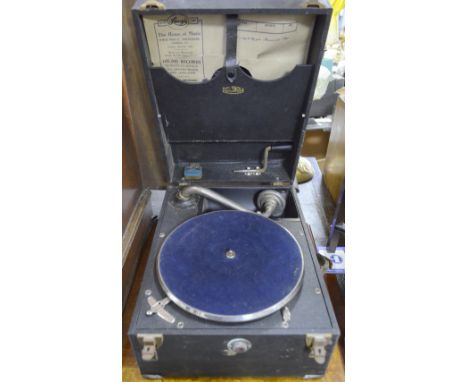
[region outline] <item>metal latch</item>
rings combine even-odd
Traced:
[[[332,334],[306,334],[306,345],[310,350],[309,354],[309,358],[313,359],[319,364],[325,363],[326,357],[327,352],[325,347],[330,344],[331,344],[332,340]]]
[[[141,356],[143,361],[154,361],[158,360],[157,349],[162,345],[163,341],[163,334],[138,334],[137,337],[139,343],[141,347]]]

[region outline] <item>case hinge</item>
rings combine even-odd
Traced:
[[[159,1],[153,0],[148,0],[146,1],[140,5],[139,9],[143,11],[149,9],[165,9],[165,5]]]
[[[158,360],[158,356],[157,349],[162,345],[163,341],[163,334],[138,334],[137,337],[139,343],[141,347],[141,356],[143,361],[154,361]]]
[[[332,334],[306,334],[306,345],[310,350],[309,354],[309,358],[313,359],[319,364],[325,363],[327,352],[325,347],[330,344],[331,344],[332,340]]]

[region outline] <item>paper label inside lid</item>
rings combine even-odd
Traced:
[[[224,66],[226,46],[226,19],[224,15],[148,15],[143,17],[152,66],[165,68],[171,75],[183,81],[190,82],[200,82],[211,79],[216,71]],[[296,65],[306,63],[307,53],[314,24],[314,16],[308,15],[239,15],[239,20],[237,44],[237,62],[251,73],[254,78],[262,80],[271,80],[282,77],[293,69]]]

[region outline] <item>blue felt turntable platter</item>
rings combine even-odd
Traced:
[[[169,234],[159,252],[157,268],[158,277],[162,287],[170,299],[182,308],[200,317],[211,320],[229,322],[239,322],[248,321],[263,317],[276,311],[288,303],[299,290],[303,274],[303,258],[299,245],[289,231],[273,221],[257,214],[237,211],[216,211],[197,216],[186,221]]]

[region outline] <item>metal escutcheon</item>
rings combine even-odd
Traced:
[[[251,342],[249,340],[242,338],[237,338],[230,340],[227,344],[227,348],[228,349],[224,350],[225,355],[231,356],[235,356],[235,355],[247,352],[252,346]]]

